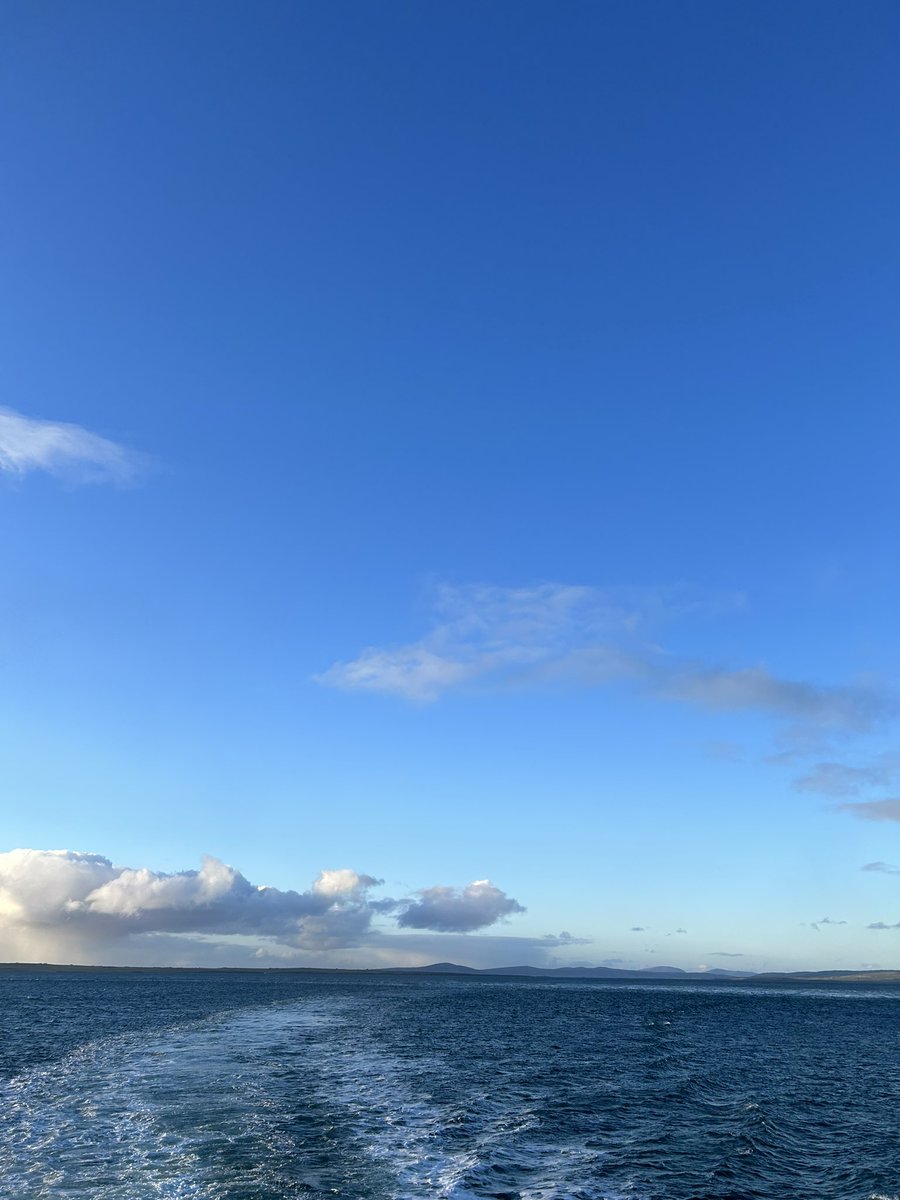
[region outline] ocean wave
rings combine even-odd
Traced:
[[[0,1085],[0,1199],[5,1200],[476,1200],[722,1200],[739,1196],[778,1200],[785,1195],[814,1195],[819,1200],[900,1200],[894,1187],[900,1168],[892,1117],[900,1097],[893,1044],[896,1014],[879,1000],[861,1025],[857,1001],[850,1008],[760,997],[751,1005],[728,994],[691,996],[607,989],[445,985],[422,981],[319,985],[299,980],[290,998],[88,1041],[51,1062],[27,1068]]]

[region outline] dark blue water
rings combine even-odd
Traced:
[[[508,1200],[675,1200],[900,1197],[900,990],[852,988],[780,988],[491,980],[390,976],[1,974],[0,1195],[5,1199],[146,1200],[157,1197],[214,1200],[410,1200],[427,1197]]]

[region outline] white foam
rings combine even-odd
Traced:
[[[4,1119],[0,1140],[0,1175],[11,1196],[38,1198],[84,1194],[100,1200],[135,1200],[135,1196],[185,1200],[222,1200],[222,1182],[215,1174],[215,1147],[245,1134],[247,1126],[265,1105],[265,1080],[254,1078],[266,1056],[260,1052],[248,1068],[246,1047],[259,1052],[297,1025],[320,1022],[323,1016],[291,1006],[248,1012],[163,1031],[148,1038],[118,1036],[80,1048],[57,1063],[16,1076],[0,1090]],[[267,1169],[261,1157],[260,1184]]]

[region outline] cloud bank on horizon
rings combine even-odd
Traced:
[[[236,869],[208,855],[199,869],[171,873],[117,866],[103,855],[67,850],[16,849],[0,854],[0,957],[32,960],[87,953],[100,962],[111,947],[126,944],[142,953],[152,944],[157,950],[184,945],[176,939],[243,939],[260,958],[270,954],[281,959],[361,947],[384,935],[371,928],[375,916],[393,916],[399,926],[434,933],[470,933],[494,926],[525,908],[487,880],[476,881],[461,889],[440,886],[428,888],[407,899],[373,899],[370,893],[383,881],[347,868],[322,871],[304,893],[253,884]]]
[[[0,471],[16,476],[42,471],[77,483],[96,483],[109,482],[121,484],[132,482],[140,472],[141,462],[139,456],[112,441],[75,424],[49,421],[27,417],[8,407],[0,407]]]
[[[375,899],[371,894],[383,881],[348,868],[322,870],[307,890],[300,892],[253,884],[238,870],[209,855],[199,869],[167,873],[115,865],[103,855],[66,850],[18,849],[0,853],[0,961],[163,966],[169,965],[394,967],[420,965],[439,960],[493,967],[531,962],[535,965],[597,965],[591,961],[558,963],[552,952],[590,944],[595,939],[578,937],[566,931],[540,936],[478,935],[526,909],[487,879],[459,888],[433,886],[402,899]],[[864,925],[874,933],[900,930],[900,922],[877,920]],[[809,923],[813,930],[848,925],[847,921],[826,916]],[[885,862],[866,863],[862,870],[897,875],[900,869]],[[600,957],[600,965],[637,966],[633,959]],[[372,926],[377,917],[392,919],[402,933]],[[707,951],[714,957],[746,957],[743,951]]]

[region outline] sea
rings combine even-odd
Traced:
[[[823,1200],[900,1198],[900,989],[889,987],[663,983],[338,973],[164,972],[116,973],[0,971],[0,1195],[5,1200],[202,1200],[481,1200]]]

